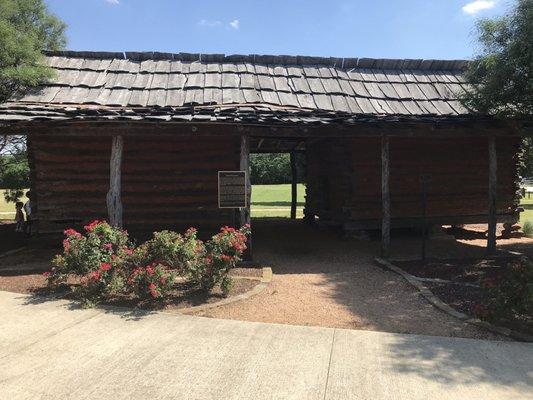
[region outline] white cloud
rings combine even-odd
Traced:
[[[470,15],[474,15],[480,12],[481,11],[489,9],[494,8],[496,4],[496,0],[474,0],[469,3],[465,4],[462,8],[463,12]]]
[[[240,25],[240,23],[238,19],[234,19],[233,21],[229,22],[230,27],[236,30],[238,30]]]
[[[215,20],[209,20],[203,19],[198,22],[199,27],[200,26],[205,27],[216,27],[221,25],[222,24],[221,21]]]
[[[107,2],[111,4],[112,4],[116,5],[119,4],[119,0],[104,0]]]

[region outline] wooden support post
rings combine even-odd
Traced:
[[[382,214],[382,255],[384,258],[388,258],[390,253],[390,222],[391,218],[390,209],[389,175],[389,138],[383,134],[381,145],[381,164],[382,168],[381,175]]]
[[[291,219],[296,219],[297,203],[297,178],[298,178],[297,174],[296,155],[294,151],[290,152],[291,175],[291,214],[290,212]]]
[[[114,136],[112,140],[110,163],[110,187],[106,198],[107,202],[108,216],[110,225],[118,227],[122,227],[123,223],[123,212],[121,200],[121,170],[123,147],[123,136]]]
[[[247,135],[241,135],[240,162],[240,170],[246,172],[246,207],[240,209],[240,225],[251,224],[251,193],[250,170],[250,137]],[[252,256],[252,233],[248,240],[247,245],[248,249],[245,255],[245,260],[251,260]]]
[[[493,254],[496,249],[496,233],[497,219],[496,215],[497,187],[497,159],[496,140],[495,136],[490,136],[488,140],[489,166],[489,186],[488,223],[487,248],[487,254]]]

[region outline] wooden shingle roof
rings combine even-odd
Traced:
[[[259,123],[273,116],[295,122],[313,122],[314,117],[327,122],[327,118],[429,118],[464,116],[469,114],[457,99],[466,88],[462,76],[468,61],[370,59],[334,58],[253,55],[247,56],[202,55],[198,54],[67,52],[48,53],[47,62],[56,72],[56,78],[45,86],[39,87],[0,106],[0,121],[87,118],[117,118],[174,120],[215,119],[222,117],[254,120]]]

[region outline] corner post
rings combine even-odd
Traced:
[[[291,219],[296,219],[297,203],[297,174],[296,155],[294,151],[291,151],[290,155],[291,175],[291,210],[290,215]]]
[[[246,172],[246,207],[239,210],[240,218],[239,224],[242,226],[246,224],[251,224],[251,192],[250,169],[250,137],[244,133],[241,137],[240,148],[240,170]],[[252,233],[248,240],[247,245],[248,249],[245,255],[246,260],[251,260],[252,256]]]
[[[382,257],[388,258],[390,253],[390,222],[391,218],[390,207],[389,174],[390,170],[389,159],[389,137],[383,134],[381,142],[381,186],[382,208]]]
[[[123,223],[123,210],[121,200],[121,171],[123,148],[123,136],[113,136],[112,141],[110,163],[110,186],[106,198],[109,222],[111,226],[122,227]]]
[[[497,195],[497,157],[496,140],[495,136],[490,136],[488,139],[489,167],[489,176],[488,193],[489,197],[488,212],[488,223],[487,246],[487,254],[493,254],[496,249],[496,235],[497,219],[496,215],[497,211],[496,209]]]

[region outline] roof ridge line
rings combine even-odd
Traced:
[[[256,54],[244,55],[234,54],[230,55],[220,54],[186,53],[140,52],[129,51],[123,52],[107,52],[62,50],[64,51],[45,51],[44,55],[72,58],[103,59],[125,59],[133,61],[162,60],[193,62],[197,61],[209,63],[240,62],[248,62],[254,64],[274,64],[286,66],[295,66],[315,65],[345,69],[362,68],[392,70],[408,69],[413,70],[461,70],[465,70],[471,61],[458,59],[454,60],[424,59],[397,59],[375,58],[325,57],[278,55],[262,55]]]

